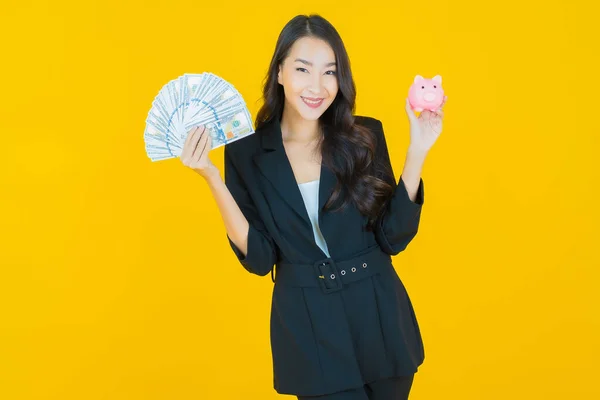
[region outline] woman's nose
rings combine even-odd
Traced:
[[[310,90],[315,93],[317,94],[320,93],[322,84],[321,79],[321,78],[319,75],[315,74],[311,80]]]

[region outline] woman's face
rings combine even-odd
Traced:
[[[285,106],[288,112],[292,110],[306,120],[317,120],[331,104],[337,95],[338,89],[337,71],[334,52],[327,42],[313,37],[303,37],[295,42],[291,48],[288,56],[279,67],[278,78],[278,83],[283,86],[285,95]]]

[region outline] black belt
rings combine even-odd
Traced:
[[[330,293],[343,289],[343,284],[360,280],[375,274],[384,268],[389,269],[391,262],[391,256],[383,252],[379,246],[375,245],[356,255],[349,259],[336,261],[331,258],[322,259],[310,264],[278,263],[276,277],[273,281],[284,285],[298,287],[321,287],[324,293]]]

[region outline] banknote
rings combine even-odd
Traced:
[[[160,90],[153,100],[145,122],[144,140],[147,156],[153,161],[163,160],[180,156],[188,134],[196,126],[206,125],[212,140],[211,150],[255,133],[252,118],[243,98],[237,89],[229,82],[211,72],[205,72],[200,74],[186,73],[168,82]]]
[[[206,124],[207,130],[208,128],[211,135],[212,143],[211,149],[225,145],[254,133],[252,127],[250,114],[245,109],[227,118]]]

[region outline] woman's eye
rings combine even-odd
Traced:
[[[305,68],[299,67],[297,67],[296,70],[302,72],[308,72]],[[331,71],[327,71],[326,74],[332,75],[336,75],[338,73],[335,71],[329,70]]]

